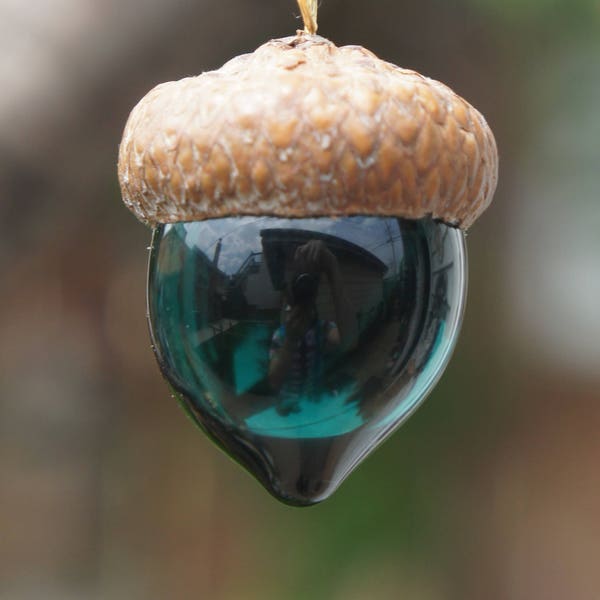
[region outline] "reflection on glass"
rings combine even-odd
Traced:
[[[148,297],[151,330],[159,364],[187,412],[216,441],[247,468],[277,497],[293,504],[311,504],[329,496],[353,467],[422,401],[446,365],[458,331],[465,293],[465,259],[462,232],[428,219],[418,221],[368,217],[297,219],[238,217],[160,226],[155,231],[150,260]]]

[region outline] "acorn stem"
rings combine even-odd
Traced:
[[[297,0],[302,16],[304,22],[305,32],[312,35],[316,34],[318,27],[317,19],[318,5],[318,0]]]

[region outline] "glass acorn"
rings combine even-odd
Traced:
[[[457,339],[466,296],[466,253],[463,233],[489,205],[497,184],[498,162],[495,140],[482,115],[445,85],[383,61],[361,46],[338,47],[316,34],[316,11],[300,1],[308,31],[266,43],[252,53],[234,58],[218,70],[156,87],[131,112],[120,147],[118,172],[124,202],[137,218],[154,229],[150,258],[148,288],[149,320],[154,349],[160,368],[187,413],[215,442],[253,474],[277,498],[292,505],[310,505],[329,497],[347,475],[418,407],[443,373]]]

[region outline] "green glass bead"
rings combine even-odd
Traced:
[[[374,217],[283,219],[271,217],[236,217],[158,226],[154,232],[150,257],[148,291],[149,319],[156,356],[163,373],[188,414],[212,439],[253,474],[276,498],[294,505],[310,505],[329,497],[346,476],[418,407],[440,377],[449,360],[459,330],[466,293],[466,254],[462,231],[429,219],[415,220]]]

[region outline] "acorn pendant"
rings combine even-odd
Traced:
[[[124,202],[140,220],[154,228],[149,267],[148,302],[151,334],[159,366],[188,415],[221,447],[247,469],[278,499],[293,505],[312,505],[330,496],[350,472],[418,407],[443,373],[456,342],[466,297],[466,256],[463,232],[489,205],[497,183],[497,151],[493,135],[481,114],[444,85],[383,61],[362,47],[339,47],[314,33],[300,2],[310,32],[268,42],[253,53],[235,58],[218,70],[156,87],[132,111],[120,146],[119,175]]]

